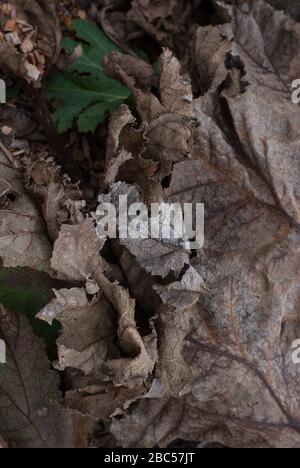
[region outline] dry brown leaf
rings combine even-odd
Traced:
[[[110,361],[109,365],[114,373],[114,382],[119,386],[125,385],[129,387],[139,386],[141,382],[145,381],[152,372],[156,361],[156,339],[154,333],[142,339],[137,329],[135,321],[135,301],[131,299],[128,291],[117,282],[113,283],[107,279],[103,271],[103,264],[99,253],[103,244],[99,239],[91,221],[87,221],[81,225],[73,226],[63,225],[60,234],[55,244],[53,257],[51,262],[54,269],[63,277],[72,281],[84,281],[90,277],[94,278],[107,300],[114,308],[118,315],[118,335],[121,348],[130,357]]]
[[[125,150],[121,150],[121,152],[109,162],[107,167],[105,179],[108,184],[111,185],[117,180],[117,177],[121,167],[127,163],[125,162],[127,162],[133,159],[132,155],[128,152]]]
[[[114,327],[114,312],[111,306],[101,296],[90,301],[84,289],[73,288],[69,290],[65,289],[59,291],[55,291],[56,298],[51,301],[38,315],[39,319],[44,320],[51,324],[53,320],[58,320],[62,326],[60,336],[57,341],[58,353],[58,362],[54,365],[58,370],[62,371],[69,367],[72,367],[80,370],[86,375],[92,375],[96,383],[103,374],[103,368],[107,359],[110,343],[112,347],[115,332]]]
[[[57,373],[51,370],[42,341],[34,336],[26,318],[21,315],[6,311],[0,306],[0,337],[5,340],[7,352],[7,363],[0,365],[1,370],[0,377],[0,433],[10,446],[26,448],[61,448],[74,447],[79,438],[80,431],[77,416],[76,426],[72,426],[72,417],[76,418],[70,411],[61,410],[57,404],[60,398],[59,387],[59,378]]]
[[[231,49],[231,45],[225,33],[223,35],[224,26],[216,27],[209,26],[205,27],[200,27],[197,29],[195,43],[195,60],[197,68],[198,76],[197,84],[199,84],[201,92],[204,93],[211,89],[215,90],[220,86],[227,77],[228,71],[226,64],[227,56]]]
[[[24,188],[24,187],[17,170],[5,154],[0,149],[0,204],[1,208],[0,213],[0,253],[4,266],[9,267],[31,267],[29,268],[50,272],[51,245],[45,232],[45,224],[37,208]]]
[[[235,447],[298,447],[300,443],[299,386],[299,368],[292,360],[293,343],[299,336],[298,312],[299,292],[299,192],[298,136],[299,110],[291,101],[291,82],[300,75],[299,25],[283,14],[275,11],[265,2],[240,2],[232,7],[232,33],[228,26],[198,30],[198,53],[207,61],[202,88],[209,92],[192,102],[197,126],[193,134],[192,159],[176,163],[169,188],[164,193],[165,200],[190,203],[203,202],[206,208],[206,241],[203,249],[191,263],[205,283],[208,289],[197,296],[197,300],[185,303],[186,289],[180,291],[177,281],[175,298],[169,295],[174,285],[155,287],[166,303],[184,307],[180,309],[165,304],[158,311],[159,359],[155,374],[162,384],[167,396],[161,399],[141,400],[123,420],[113,420],[112,431],[118,442],[127,447],[142,447],[165,446],[176,439],[218,442]],[[145,101],[147,108],[139,112],[144,116],[152,112],[153,101]],[[208,33],[211,55],[201,49]],[[140,422],[138,430],[129,432],[134,420]]]
[[[104,61],[106,68],[106,72],[113,77],[117,76],[117,77],[121,76],[129,83],[133,84],[137,87],[146,91],[150,91],[152,86],[156,85],[158,80],[153,68],[152,65],[139,58],[128,55],[122,54],[117,52],[113,52],[110,57],[105,57]]]
[[[92,418],[95,422],[102,421],[109,421],[113,416],[125,414],[131,405],[133,403],[144,396],[146,390],[144,386],[139,389],[136,387],[129,389],[125,387],[117,387],[111,383],[92,385],[69,391],[68,390],[66,397],[63,402],[64,406],[78,412],[83,415],[87,415]]]
[[[193,307],[187,307],[181,310],[177,308],[168,305],[164,305],[159,309],[158,316],[158,337],[160,345],[158,350],[159,354],[159,358],[156,370],[155,377],[160,381],[166,395],[180,397],[190,390],[189,386],[193,380],[193,370],[187,364],[185,360],[184,351],[185,340],[190,330],[191,324],[190,324],[193,312]]]
[[[68,374],[73,369],[77,369],[85,374],[84,378],[77,373],[72,380],[72,390],[68,391],[63,404],[65,408],[70,408],[90,417],[96,421],[100,419],[108,419],[114,414],[125,411],[131,403],[144,395],[146,390],[143,384],[149,373],[147,366],[149,360],[148,356],[144,351],[144,346],[136,331],[129,330],[130,326],[136,328],[134,320],[121,319],[119,327],[120,346],[129,354],[134,353],[140,343],[142,350],[137,359],[121,359],[115,360],[111,357],[120,355],[115,343],[117,320],[116,313],[110,304],[101,296],[89,300],[84,289],[73,288],[69,290],[65,289],[55,292],[56,297],[39,313],[37,317],[50,323],[54,320],[58,320],[62,327],[57,343],[58,351],[58,361],[54,367],[61,371],[67,370]],[[120,289],[120,295],[113,304],[119,308],[124,306],[124,297],[127,301],[127,293]],[[116,294],[109,289],[108,294]],[[112,384],[111,377],[118,386]],[[132,343],[136,339],[136,346]],[[156,348],[156,341],[152,342]],[[120,386],[123,382],[126,387]]]
[[[234,42],[232,48],[233,57],[240,57],[241,65],[233,64],[231,73],[232,83],[223,93],[227,102],[233,125],[232,130],[240,147],[240,157],[244,158],[246,164],[258,172],[272,192],[277,205],[297,224],[300,220],[300,215],[298,206],[300,175],[298,160],[296,156],[300,150],[298,132],[300,121],[299,109],[291,100],[291,82],[300,76],[300,26],[280,12],[274,11],[271,6],[259,0],[254,3],[246,3],[242,10],[236,9],[233,22]],[[290,43],[287,54],[286,43]],[[243,77],[241,75],[240,66],[243,71]]]
[[[122,240],[121,244],[135,257],[138,264],[147,272],[154,276],[158,276],[164,278],[171,274],[179,275],[184,267],[189,264],[189,253],[183,248],[178,245],[171,242],[166,242],[155,239],[149,239],[138,241],[128,239],[126,240]]]
[[[155,282],[155,278],[151,274],[146,272],[137,262],[134,256],[129,253],[126,248],[122,247],[117,240],[112,242],[113,251],[125,275],[130,291],[134,291],[134,296],[137,302],[138,307],[140,307],[145,315],[145,319],[148,317],[153,317],[156,313],[161,303],[160,299],[153,289],[153,286]]]
[[[34,193],[42,197],[43,203],[43,215],[47,225],[47,229],[49,237],[53,242],[57,239],[61,225],[64,223],[76,224],[84,221],[84,217],[81,211],[85,206],[85,202],[82,198],[82,194],[77,184],[73,185],[67,176],[61,176],[60,171],[60,167],[56,165],[52,158],[42,153],[32,159],[25,159],[26,176],[28,179],[28,188]]]
[[[296,3],[294,0],[266,0],[277,9],[279,10],[283,10],[290,15],[296,20],[299,20],[300,16],[300,6],[297,1]]]
[[[121,181],[129,183],[137,183],[142,187],[144,200],[152,200],[160,195],[162,190],[160,184],[155,181],[154,177],[158,168],[158,164],[150,159],[144,159],[142,155],[146,148],[146,143],[145,128],[136,129],[133,125],[136,121],[127,105],[123,105],[113,114],[110,119],[108,140],[107,143],[106,169],[105,179],[108,185],[112,186],[114,182]]]
[[[112,76],[119,77],[131,90],[135,97],[138,110],[143,123],[148,125],[146,135],[147,142],[144,157],[160,163],[162,177],[168,174],[171,168],[171,163],[181,160],[190,156],[192,149],[194,126],[194,111],[192,102],[193,98],[190,80],[188,76],[183,75],[178,61],[169,50],[165,50],[160,59],[161,72],[160,83],[160,101],[154,94],[139,87],[138,80],[138,70],[129,68],[129,63],[126,67],[121,67],[118,60],[119,55],[116,53],[106,60],[105,65],[108,70],[114,69],[114,73],[110,72]]]
[[[197,11],[201,3],[201,0],[187,0],[183,2],[179,0],[154,0],[132,0],[132,8],[129,12],[128,17],[131,21],[137,24],[160,43],[165,46],[166,45],[170,47],[174,44],[177,35],[187,31],[193,20],[193,16]]]
[[[192,395],[178,399],[167,397],[156,399],[144,399],[136,404],[135,410],[122,419],[114,419],[112,424],[111,431],[120,446],[132,448],[150,448],[154,446],[167,447],[173,442],[179,440],[192,442],[194,447],[202,448],[198,441],[206,440],[210,443],[219,443],[228,447],[232,444],[232,439],[236,439],[235,448],[273,448],[277,446],[281,448],[287,448],[300,445],[297,433],[290,430],[283,425],[279,437],[279,429],[271,425],[264,430],[260,427],[250,427],[247,432],[239,420],[231,420],[227,417],[217,417],[211,409],[201,411]],[[168,424],[163,424],[162,421],[168,421]],[[139,420],[139,426],[134,422]]]
[[[104,294],[114,307],[118,314],[119,325],[118,326],[118,336],[120,345],[122,349],[130,358],[123,358],[109,362],[109,366],[112,370],[114,374],[114,383],[118,386],[125,386],[129,388],[139,387],[152,374],[157,358],[157,344],[156,335],[154,329],[150,335],[142,338],[137,328],[135,320],[135,300],[131,299],[128,291],[116,282],[112,283],[106,279],[105,275],[98,270],[94,276],[100,286]]]
[[[76,225],[62,225],[59,236],[55,243],[51,262],[53,269],[57,271],[63,279],[80,282],[85,282],[95,273],[98,268],[101,268],[101,259],[99,253],[105,243],[98,238],[93,223],[92,219],[87,219],[84,223]]]
[[[178,276],[184,267],[189,264],[189,254],[187,250],[181,246],[181,240],[177,239],[169,240],[149,238],[139,240],[128,238],[124,239],[119,239],[120,244],[128,250],[136,259],[139,266],[143,268],[146,272],[150,273],[154,276],[160,276],[164,278],[170,273],[174,273]],[[119,197],[126,195],[128,198],[128,206],[134,203],[140,203],[140,196],[136,187],[125,183],[118,183],[113,185],[112,190],[109,196],[116,209],[117,214],[125,208],[119,205]]]
[[[200,294],[204,293],[206,289],[205,284],[203,280],[197,271],[191,266],[190,266],[184,274],[180,281],[172,283],[166,286],[159,285],[155,285],[154,289],[160,296],[164,304],[167,304],[177,308],[178,309],[184,309],[191,306],[195,304],[199,299]]]

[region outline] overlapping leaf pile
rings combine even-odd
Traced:
[[[2,309],[0,317],[0,332],[9,345],[9,370],[0,373],[0,435],[11,446],[82,446],[164,447],[177,440],[218,442],[232,447],[300,447],[300,368],[292,362],[292,342],[299,337],[300,257],[300,167],[300,108],[291,102],[291,82],[300,76],[300,24],[264,0],[234,2],[213,1],[222,20],[211,25],[192,27],[192,81],[172,51],[165,49],[160,58],[160,77],[158,89],[154,92],[149,70],[140,60],[116,52],[104,61],[105,72],[124,83],[132,91],[138,115],[124,105],[110,118],[106,168],[107,198],[115,202],[119,194],[128,194],[130,200],[206,203],[206,239],[204,248],[194,256],[180,246],[152,240],[98,240],[92,214],[87,218],[81,213],[84,206],[79,189],[60,177],[52,161],[44,158],[26,166],[31,188],[42,200],[42,216],[18,178],[18,171],[4,154],[0,153],[1,176],[0,253],[5,267],[21,266],[43,271],[64,283],[37,316],[50,324],[57,320],[61,324],[54,369],[64,372],[66,396],[62,400],[58,393],[58,374],[51,370],[43,349],[22,318]],[[172,13],[183,3],[177,0],[149,2],[134,0],[127,20],[137,18],[140,25],[158,39],[163,32],[167,39],[173,34]],[[112,255],[116,263],[109,262],[104,252],[108,247]],[[202,91],[198,98],[193,92],[194,88]]]

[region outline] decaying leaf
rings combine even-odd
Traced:
[[[299,341],[300,253],[300,171],[299,106],[292,101],[292,81],[300,78],[300,31],[298,7],[280,0],[186,0],[135,0],[121,4],[109,1],[100,3],[120,27],[120,41],[145,38],[151,57],[157,59],[158,46],[164,46],[157,70],[133,54],[131,42],[124,46],[129,55],[114,52],[102,62],[108,75],[128,86],[134,99],[111,114],[108,128],[85,137],[83,147],[89,164],[83,182],[85,194],[99,190],[99,199],[83,201],[79,186],[71,185],[67,176],[61,177],[55,163],[37,151],[36,158],[21,157],[28,188],[36,196],[34,204],[24,187],[13,153],[0,151],[0,256],[7,267],[25,266],[49,271],[62,283],[55,287],[55,296],[37,316],[50,324],[60,322],[60,333],[56,336],[57,360],[51,365],[23,316],[0,309],[0,332],[8,346],[9,367],[0,367],[0,438],[0,446],[76,446],[167,447],[178,443],[202,447],[207,442],[232,447],[300,447],[300,369],[295,358],[295,343]],[[157,239],[148,237],[151,202],[160,208],[169,204],[205,204],[205,241],[202,249],[191,249],[185,232],[178,236],[173,222],[170,240],[163,228]],[[118,218],[129,221],[126,208],[134,203],[145,203],[137,211],[141,236],[126,237],[118,221],[116,235],[100,233],[100,211],[94,211],[100,201],[113,203]],[[94,56],[91,62],[93,36],[72,72],[82,74],[89,73],[92,66],[101,67]],[[59,393],[57,369],[62,373],[64,400]],[[107,133],[107,149],[97,146]],[[23,49],[32,47],[27,36]],[[15,34],[12,22],[5,27]],[[98,14],[91,7],[90,16]],[[86,40],[86,29],[81,38]]]
[[[89,301],[86,293],[84,289],[73,288],[69,290],[66,289],[55,292],[56,298],[39,313],[38,318],[46,321],[51,324],[54,319],[59,321],[63,327],[59,339],[57,340],[58,352],[58,363],[54,366],[59,370],[64,370],[68,367],[79,369],[87,375],[93,374],[95,380],[103,370],[103,366],[107,359],[109,343],[112,345],[114,336],[114,312],[111,306],[101,297]]]
[[[0,335],[6,344],[6,364],[0,364],[0,434],[10,446],[26,448],[62,448],[72,447],[76,437],[73,431],[71,413],[60,409],[58,403],[60,396],[58,388],[59,384],[58,374],[51,370],[42,341],[34,336],[26,319],[21,315],[6,311],[0,306]],[[75,426],[75,432],[79,428]]]
[[[28,187],[35,195],[37,194],[42,197],[43,202],[42,206],[44,219],[46,220],[48,235],[53,242],[57,239],[61,224],[68,222],[74,224],[84,221],[84,217],[81,211],[85,206],[85,201],[83,200],[82,193],[77,184],[72,184],[67,176],[61,176],[59,168],[48,154],[41,154],[36,158],[26,160],[26,176],[28,179]]]
[[[179,309],[183,309],[190,306],[194,305],[199,299],[199,295],[205,292],[205,284],[203,280],[197,271],[191,266],[184,274],[182,278],[179,282],[175,282],[165,286],[156,285],[154,288],[160,296],[164,304],[168,304],[173,306]]]
[[[105,276],[102,261],[99,253],[103,243],[97,236],[96,229],[88,219],[83,225],[70,226],[64,225],[55,246],[52,261],[52,265],[58,273],[71,281],[82,281],[91,277],[95,279],[108,302],[112,305],[118,316],[118,335],[121,348],[131,358],[122,358],[110,361],[109,366],[114,372],[114,382],[118,385],[134,386],[146,380],[153,370],[156,360],[156,336],[152,334],[142,339],[137,329],[135,321],[135,301],[131,299],[128,291],[116,282],[112,282]],[[49,307],[51,316],[53,309],[56,313],[57,301]],[[47,317],[49,309],[41,313]],[[79,293],[82,300],[83,292]],[[74,310],[75,316],[79,311]],[[82,343],[78,346],[85,347]]]
[[[195,12],[201,3],[199,0],[186,0],[184,3],[179,0],[158,0],[154,2],[150,0],[132,0],[132,9],[131,9],[128,16],[132,22],[136,23],[149,34],[159,41],[163,45],[172,46],[176,37],[176,35],[186,31]]]
[[[180,202],[204,202],[206,209],[206,239],[204,248],[191,263],[208,288],[197,296],[197,301],[185,303],[187,291],[178,283],[155,287],[165,304],[158,311],[159,335],[159,364],[155,371],[168,396],[164,399],[140,400],[133,412],[120,421],[114,420],[111,427],[113,434],[123,446],[165,446],[174,439],[218,441],[231,446],[278,447],[299,446],[298,368],[292,361],[292,344],[299,334],[298,319],[298,184],[298,147],[299,109],[291,101],[290,84],[299,74],[299,26],[283,14],[275,11],[263,1],[242,3],[232,7],[233,27],[198,29],[197,36],[199,53],[207,62],[201,85],[206,94],[192,102],[196,121],[191,160],[176,162],[170,185],[165,191],[166,200]],[[133,418],[140,420],[149,414],[145,431],[127,434]],[[213,54],[203,55],[204,40],[208,40]],[[283,44],[289,44],[289,56]],[[168,426],[161,425],[161,420],[168,421]],[[144,120],[145,109],[139,112]],[[200,75],[202,62],[198,62]]]
[[[103,246],[104,242],[98,238],[95,228],[91,219],[87,219],[82,224],[72,225],[63,224],[58,238],[55,243],[53,254],[51,261],[52,267],[65,279],[71,281],[84,282],[94,275],[98,268],[101,268],[101,258],[99,254]]]
[[[124,105],[119,108],[111,117],[109,127],[109,132],[107,144],[106,169],[105,180],[111,187],[115,182],[122,181],[132,184],[138,184],[142,191],[144,200],[150,202],[160,198],[162,193],[162,189],[161,185],[157,179],[158,168],[159,164],[151,159],[144,159],[143,154],[146,150],[147,139],[146,134],[146,126],[142,125],[141,128],[136,128],[136,120],[128,107]]]
[[[162,177],[168,174],[172,163],[190,156],[192,151],[193,133],[194,128],[193,123],[194,112],[192,102],[192,91],[189,77],[182,75],[180,64],[169,50],[165,50],[160,60],[161,71],[160,86],[160,100],[149,91],[143,89],[139,84],[139,69],[130,66],[130,62],[122,66],[118,54],[114,54],[105,61],[105,67],[109,73],[120,78],[130,88],[136,99],[137,107],[143,122],[147,124],[146,138],[147,142],[144,154],[146,158],[160,163],[162,167],[161,171]]]
[[[28,267],[49,272],[50,270],[51,246],[45,232],[45,225],[38,209],[24,188],[17,169],[13,166],[13,162],[5,155],[3,151],[0,151],[0,168],[1,172],[0,183],[0,202],[1,206],[0,217],[0,253],[4,266],[9,267]]]
[[[119,239],[120,244],[124,247],[136,258],[137,262],[146,272],[150,273],[154,276],[160,276],[164,278],[171,272],[178,275],[181,272],[185,265],[189,264],[189,255],[187,250],[181,246],[181,239],[174,239],[166,240],[163,236],[163,228],[162,219],[160,216],[159,221],[161,230],[161,234],[160,238],[154,238],[148,237],[144,239],[133,239],[129,237]],[[119,204],[120,196],[127,196],[127,206],[137,203],[141,201],[138,191],[135,186],[120,182],[113,185],[112,190],[109,196],[116,209],[118,216],[127,208]],[[149,233],[149,224],[148,217],[144,220],[145,226],[145,230]],[[127,221],[130,221],[129,216]]]
[[[234,84],[224,91],[224,96],[229,107],[237,140],[240,144],[241,152],[248,164],[256,170],[271,189],[278,205],[297,223],[299,222],[298,200],[299,196],[298,187],[300,178],[299,167],[296,156],[299,150],[298,130],[300,123],[300,116],[298,107],[294,105],[291,99],[290,87],[293,80],[300,76],[300,67],[299,52],[300,39],[299,26],[282,13],[274,11],[272,7],[262,2],[258,1],[241,10],[237,9],[234,15],[233,26],[234,37],[233,50],[233,57],[238,56],[242,62],[245,75],[240,79],[233,64],[232,79],[236,84],[234,76],[238,78],[240,89]],[[290,44],[288,55],[284,45],[286,41]],[[246,83],[246,89],[243,93],[243,83]]]
[[[110,283],[103,274],[97,274],[98,282],[101,287],[105,295],[113,305],[118,314],[119,321],[118,334],[120,345],[124,352],[130,356],[130,358],[124,358],[112,361],[108,364],[115,374],[114,381],[117,385],[124,385],[132,388],[135,386],[139,387],[152,373],[157,359],[157,345],[156,334],[153,332],[149,335],[143,338],[141,337],[136,325],[135,318],[135,300],[131,299],[127,290],[122,287],[117,283]]]
[[[131,405],[145,395],[145,389],[144,385],[139,388],[135,387],[131,389],[117,386],[110,382],[105,382],[107,383],[88,385],[84,387],[68,391],[66,397],[63,402],[63,406],[79,412],[81,414],[87,416],[96,422],[100,421],[108,422],[113,416],[126,414]],[[78,375],[76,380],[78,381]]]
[[[228,38],[224,34],[224,25],[217,27],[208,26],[198,28],[196,33],[195,48],[195,61],[197,66],[198,78],[198,84],[203,94],[210,89],[214,90],[218,88],[223,82],[226,79],[228,72],[226,65],[226,60],[231,48],[231,44]]]
[[[267,0],[268,2],[269,3],[279,10],[283,10],[287,13],[291,15],[294,19],[298,19],[299,21],[300,13],[300,5],[296,2],[292,0]]]

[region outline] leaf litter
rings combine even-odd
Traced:
[[[85,169],[75,181],[57,164],[57,156],[45,140],[29,141],[27,150],[13,151],[14,135],[1,135],[0,159],[0,252],[2,271],[17,288],[21,271],[31,277],[30,288],[37,294],[42,283],[48,294],[35,320],[56,327],[59,333],[50,335],[56,356],[47,354],[44,340],[37,336],[16,301],[4,300],[5,276],[0,275],[0,337],[6,341],[8,365],[0,365],[0,447],[147,447],[167,447],[180,440],[200,446],[204,443],[235,447],[300,447],[299,367],[292,362],[293,342],[299,338],[299,181],[299,108],[291,100],[291,82],[300,77],[300,39],[299,12],[294,3],[271,0],[203,2],[196,0],[127,1],[127,7],[100,1],[69,24],[75,2],[65,2],[65,16],[55,12],[54,2],[29,1],[0,3],[0,66],[4,73],[28,86],[48,87],[51,99],[64,98],[63,107],[57,107],[55,121],[60,131],[69,130],[64,145],[81,150],[71,156]],[[136,203],[205,203],[205,246],[196,252],[185,250],[180,243],[166,243],[164,239],[99,239],[95,227],[98,198],[117,204],[120,193]],[[55,67],[62,63],[59,18],[66,36],[61,47],[72,54],[80,45],[67,70],[56,72]],[[123,93],[114,105],[98,96],[106,87]],[[157,68],[134,53],[136,44],[158,60]],[[38,68],[39,76],[29,76],[26,62]],[[85,83],[89,83],[87,94],[74,99]],[[22,107],[18,98],[11,105],[19,113]],[[84,138],[74,125],[74,118],[80,131],[90,131]],[[98,20],[111,39],[95,25]],[[33,62],[34,50],[43,60]],[[87,96],[94,89],[95,100]],[[102,123],[106,111],[111,117]]]

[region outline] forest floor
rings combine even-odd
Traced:
[[[111,448],[300,447],[299,313],[300,279],[300,112],[300,6],[296,0],[9,0],[0,3],[0,447],[23,448]],[[137,205],[135,226],[145,226],[151,206],[205,205],[205,240],[199,244],[199,231],[189,235],[173,223],[169,239],[164,231],[154,238],[148,235],[135,238],[119,234],[99,235],[99,205],[109,203],[120,220],[131,216],[119,202],[124,199]],[[194,223],[200,228],[194,211]]]

